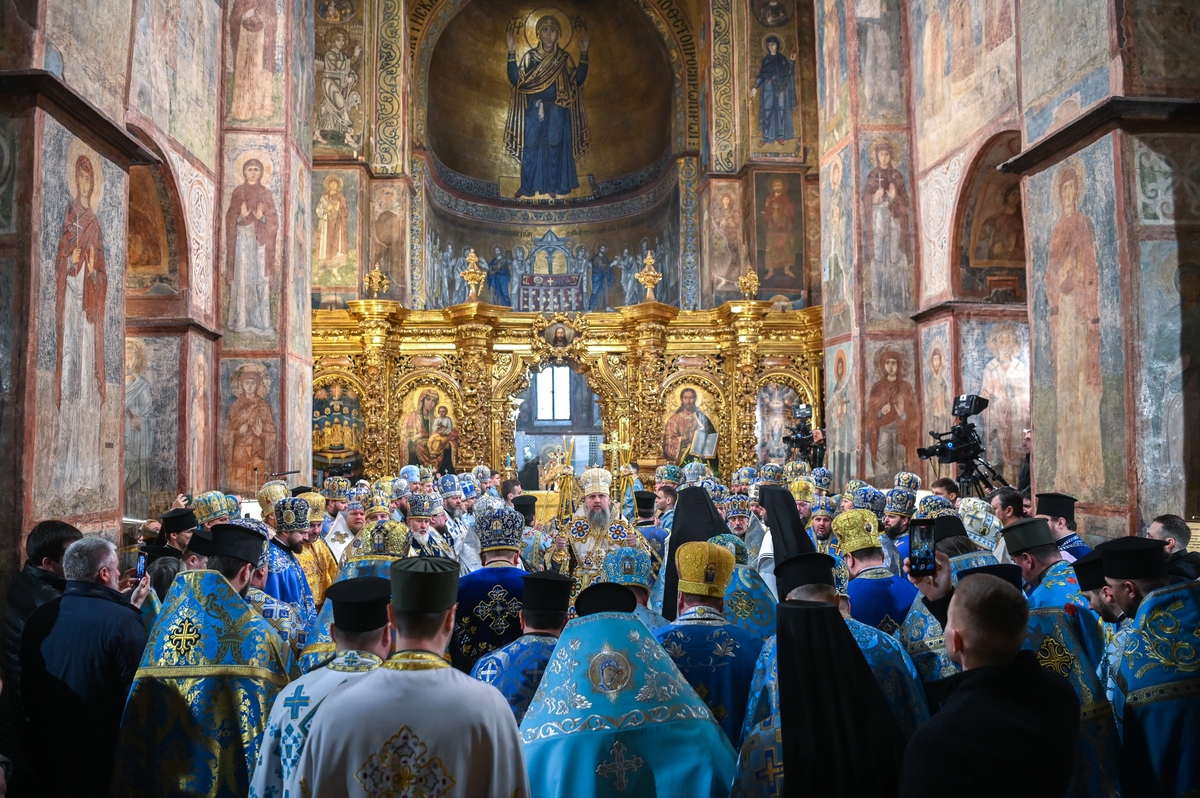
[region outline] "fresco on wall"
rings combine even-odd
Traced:
[[[914,57],[915,127],[921,167],[938,162],[1012,105],[1016,99],[1015,54],[1012,0],[914,0],[909,11],[909,29],[912,33]]]
[[[430,386],[419,386],[411,389],[401,402],[401,424],[398,434],[401,461],[406,464],[423,465],[442,472],[454,470],[458,455],[460,414],[456,403],[440,389]]]
[[[1195,173],[1194,165],[1200,157],[1200,139],[1193,135],[1181,134],[1153,134],[1136,136],[1133,146],[1136,174],[1137,219],[1140,224],[1159,227],[1189,227],[1200,225],[1200,176]]]
[[[206,318],[213,312],[214,278],[214,244],[215,238],[213,213],[216,193],[214,183],[188,162],[172,150],[167,150],[168,158],[174,173],[175,182],[187,217],[183,229],[179,246],[186,249],[190,256],[189,297],[192,307],[202,318]]]
[[[807,306],[822,305],[823,288],[822,283],[820,189],[819,179],[806,179],[803,184],[804,218],[804,256],[806,279],[808,287]]]
[[[321,378],[312,391],[311,432],[311,448],[314,468],[323,472],[346,472],[358,474],[362,471],[362,444],[364,421],[360,398],[352,384],[338,377]]]
[[[823,262],[823,289],[825,336],[830,338],[849,333],[854,323],[853,254],[853,193],[849,160],[850,147],[846,147],[827,162],[821,171],[821,187],[822,205],[829,210],[822,216],[821,247]]]
[[[754,175],[756,214],[757,264],[760,281],[760,296],[783,296],[798,302],[800,307],[805,306],[806,294],[804,259],[804,218],[803,177],[797,174],[759,172]]]
[[[858,414],[861,400],[857,386],[857,369],[854,362],[853,344],[849,342],[825,349],[826,408],[825,413],[828,446],[827,465],[832,474],[834,491],[839,492],[847,480],[857,473],[856,452],[859,444],[858,427]]]
[[[405,189],[398,181],[371,180],[371,196],[370,220],[371,248],[371,269],[377,267],[389,278],[390,288],[379,297],[401,301],[406,307],[409,303],[408,283],[405,259],[406,231],[404,203],[406,198]],[[504,281],[501,275],[494,278],[494,283]],[[498,272],[502,264],[496,264]]]
[[[1190,0],[1160,0],[1155,3],[1138,5],[1132,11],[1136,26],[1135,43],[1128,51],[1133,68],[1133,83],[1147,93],[1168,96],[1192,96],[1200,91],[1200,83],[1194,69],[1196,50],[1196,31],[1200,29],[1200,8]]]
[[[1142,331],[1139,343],[1144,372],[1140,375],[1138,393],[1139,497],[1143,521],[1168,512],[1190,517],[1200,513],[1200,426],[1195,423],[1200,406],[1200,258],[1196,257],[1200,242],[1191,237],[1181,244],[1171,240],[1141,241],[1141,310]]]
[[[703,208],[706,251],[704,262],[707,266],[711,282],[710,296],[713,306],[742,296],[736,282],[748,267],[742,208],[742,185],[740,181],[721,181],[711,183],[708,199]]]
[[[819,108],[821,127],[820,151],[827,152],[848,133],[849,110],[848,65],[845,3],[838,0],[821,0],[817,5],[817,41],[818,63],[817,68]]]
[[[285,0],[231,0],[227,17],[226,52],[226,123],[235,126],[280,127],[284,118],[283,95],[284,47],[287,35]]]
[[[312,417],[315,397],[312,385],[312,367],[294,359],[287,359],[288,382],[287,387],[288,404],[286,408],[287,418],[287,470],[300,472],[293,478],[300,484],[310,484],[313,461]]]
[[[320,308],[339,308],[345,294],[355,295],[359,284],[360,174],[357,170],[319,171],[313,173],[312,200],[312,292],[319,297]]]
[[[17,136],[19,125],[18,120],[13,117],[0,115],[0,235],[12,234],[16,229],[16,213],[15,202],[17,194],[17,159],[18,155]]]
[[[1019,16],[1021,96],[1025,118],[1025,142],[1027,146],[1075,118],[1081,110],[1109,96],[1111,83],[1108,63],[1111,34],[1108,7],[1085,0],[1060,0],[1054,3],[1021,3]],[[1072,20],[1068,26],[1061,23],[1066,19]]]
[[[899,3],[887,0],[860,0],[855,6],[859,60],[859,74],[869,79],[859,79],[860,109],[863,121],[878,124],[906,124],[906,116],[904,52],[901,40],[901,15]]]
[[[212,443],[216,440],[216,425],[213,415],[214,400],[213,393],[214,378],[212,344],[201,336],[191,335],[189,344],[187,397],[188,405],[187,414],[188,444],[187,461],[188,470],[186,491],[195,494],[217,488],[212,469],[214,455]]]
[[[291,85],[290,108],[293,136],[306,161],[312,162],[314,95],[318,93],[315,85],[320,79],[314,77],[314,71],[318,58],[310,60],[312,54],[317,53],[315,23],[303,24],[298,23],[293,27],[291,53]],[[293,19],[311,21],[315,19],[315,9],[314,0],[293,0]]]
[[[178,258],[178,245],[179,231],[161,171],[152,167],[131,167],[129,174],[128,242],[128,259],[125,280],[127,294],[133,295],[173,295],[179,291]]]
[[[865,355],[870,366],[863,435],[867,456],[867,482],[878,485],[890,485],[896,472],[913,469],[917,461],[915,448],[925,443],[921,435],[921,408],[916,399],[913,344],[907,341],[867,341]]]
[[[866,176],[861,194],[863,221],[864,260],[866,274],[864,301],[868,323],[880,322],[893,326],[906,326],[912,310],[913,277],[912,216],[913,211],[902,142],[889,135],[879,135],[868,142],[861,167]]]
[[[179,399],[179,339],[175,337],[126,337],[125,344],[124,516],[136,518],[155,518],[170,508],[177,494],[177,455]]]
[[[42,145],[42,202],[36,380],[36,445],[50,463],[45,480],[35,487],[33,514],[40,517],[64,517],[117,510],[119,503],[120,465],[116,459],[122,434],[124,334],[123,265],[126,259],[126,173],[68,132],[52,117],[45,117]],[[85,417],[93,423],[77,423]]]
[[[954,376],[952,369],[950,338],[950,320],[941,320],[921,329],[920,346],[922,373],[922,390],[924,401],[924,421],[919,446],[925,446],[934,443],[928,435],[927,431],[947,432],[954,423],[951,413],[953,398],[956,394]]]
[[[225,140],[225,175],[223,233],[225,331],[223,349],[273,349],[278,343],[280,308],[279,275],[280,216],[282,187],[281,167],[283,163],[280,142],[272,137],[250,134],[229,134]]]
[[[260,485],[273,478],[269,474],[282,470],[278,458],[278,443],[281,430],[278,421],[279,381],[279,361],[274,360],[223,359],[221,363],[222,436],[221,441],[222,482],[224,489],[242,494],[254,495]]]
[[[367,11],[364,0],[319,0],[315,6],[315,25],[314,34],[316,45],[313,73],[314,81],[312,138],[314,151],[320,154],[353,154],[363,150],[364,96],[366,71],[364,61],[364,18]]]
[[[719,419],[718,401],[705,388],[697,385],[677,383],[666,391],[663,400],[664,413],[663,421],[662,453],[668,463],[683,464],[693,459],[701,459],[715,465],[717,461],[719,442],[715,419]]]
[[[312,262],[310,246],[312,236],[311,185],[312,175],[304,168],[293,169],[289,194],[292,205],[292,217],[290,227],[291,246],[288,303],[289,351],[307,356],[311,355],[311,333]]]
[[[135,5],[133,61],[131,76],[131,103],[211,169],[216,167],[218,56],[221,10],[218,0],[140,0]]]
[[[40,6],[45,24],[37,24],[38,30],[45,32],[45,69],[59,75],[65,83],[114,120],[124,120],[130,37],[130,3],[114,4],[109,0],[72,0],[68,2],[47,3]],[[6,11],[6,27],[33,23],[17,22],[23,15],[17,8],[25,8],[24,18],[31,19],[32,9],[23,4]]]
[[[921,295],[925,302],[948,291],[950,280],[950,226],[956,212],[959,190],[965,175],[967,157],[964,151],[932,170],[922,178],[919,191],[922,246],[921,251]]]
[[[759,389],[756,407],[756,417],[755,432],[757,442],[758,468],[768,462],[783,464],[787,459],[788,445],[783,439],[791,433],[791,426],[796,423],[791,410],[802,403],[798,394],[794,388],[785,384],[770,382],[765,384]]]
[[[1127,494],[1125,432],[1126,420],[1123,383],[1122,306],[1118,257],[1112,137],[1106,136],[1073,156],[1031,178],[1027,195],[1027,216],[1032,258],[1032,319],[1040,321],[1033,327],[1033,424],[1037,440],[1035,469],[1040,487],[1070,494],[1086,502],[1124,502]]]
[[[749,40],[757,44],[759,49],[752,49],[749,58],[750,100],[749,105],[750,129],[758,133],[751,138],[751,158],[801,157],[802,149],[797,74],[798,69],[797,56],[799,48],[793,25],[788,25],[795,13],[794,0],[777,0],[765,3],[749,20]],[[766,26],[764,20],[778,23]]]
[[[1020,135],[1014,134],[996,142],[982,158],[970,187],[962,222],[962,233],[959,238],[958,273],[961,293],[968,296],[988,297],[995,301],[1024,301],[1026,288],[1025,269],[1025,227],[1019,176],[1001,172],[995,167],[1020,152]]]
[[[990,404],[983,413],[973,419],[985,443],[985,457],[1009,482],[1015,484],[1024,463],[1023,430],[1030,427],[1030,376],[1028,326],[1024,321],[1007,321],[961,320],[959,324],[962,390],[988,399]]]

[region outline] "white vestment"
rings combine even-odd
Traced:
[[[325,697],[339,685],[362,677],[381,663],[379,657],[364,651],[341,651],[327,666],[316,669],[290,683],[275,699],[256,761],[249,792],[250,798],[300,798],[296,767],[315,713]]]
[[[399,653],[365,676],[336,688],[326,698],[313,721],[298,766],[299,782],[306,794],[327,798],[414,795],[436,798],[529,798],[529,787],[521,741],[511,709],[499,690],[450,667],[439,655],[412,651]]]
[[[344,552],[357,535],[349,529],[346,513],[339,513],[323,538],[328,546],[336,561],[341,565]]]

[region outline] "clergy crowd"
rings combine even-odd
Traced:
[[[540,521],[536,498],[481,464],[468,473],[439,475],[415,465],[374,481],[329,477],[317,488],[270,481],[256,495],[260,519],[244,514],[241,499],[215,490],[176,504],[137,549],[137,566],[122,571],[118,546],[60,521],[42,521],[26,537],[27,562],[10,587],[4,613],[0,740],[5,790],[14,796],[498,797],[685,796],[1181,796],[1200,792],[1200,555],[1189,551],[1190,527],[1177,515],[1158,516],[1144,534],[1108,540],[1092,550],[1077,533],[1073,497],[1001,488],[986,499],[957,495],[953,480],[939,480],[926,492],[918,475],[902,471],[890,485],[835,484],[829,471],[799,462],[738,468],[723,482],[704,462],[660,466],[645,484],[625,465],[617,475],[596,466],[565,480],[557,506]]]

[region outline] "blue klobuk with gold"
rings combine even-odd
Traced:
[[[558,639],[550,635],[526,634],[509,644],[479,658],[472,669],[471,676],[494,686],[502,693],[512,709],[517,722],[521,722],[540,683]]]
[[[775,634],[775,598],[757,571],[747,565],[747,550],[744,542],[735,535],[727,533],[713,537],[708,542],[726,547],[735,557],[735,567],[730,583],[726,590],[724,613],[729,622],[765,640]]]
[[[904,620],[918,593],[917,589],[905,578],[894,575],[885,565],[863,568],[846,586],[852,617],[889,634],[894,634]],[[870,549],[878,549],[882,546],[875,513],[871,510],[863,508],[844,512],[834,519],[834,533],[838,538],[842,553],[853,553]]]
[[[561,637],[520,729],[533,798],[644,796],[687,796],[691,798],[726,798],[735,773],[735,753],[705,704],[682,676],[677,667],[639,621],[628,613],[603,612],[572,620]]]
[[[113,794],[125,797],[150,796],[245,796],[273,699],[288,682],[287,656],[277,635],[218,572],[205,570],[180,573],[170,589],[134,680],[122,720],[114,768]]]
[[[521,636],[522,630],[519,615],[522,605],[524,570],[502,560],[490,562],[479,569],[460,577],[454,627],[449,646],[452,665],[465,673],[470,673],[477,659],[483,655],[507,645]],[[522,514],[510,507],[502,506],[482,514],[478,531],[483,557],[490,552],[508,552],[516,555],[521,548],[524,520]]]
[[[330,628],[333,622],[333,602],[327,601],[323,606],[314,624],[309,630],[306,645],[301,654],[299,664],[302,673],[308,673],[325,665],[335,657],[336,649],[331,637]],[[401,558],[381,555],[366,555],[351,559],[343,565],[335,583],[353,578],[371,576],[390,579],[391,564]]]
[[[708,706],[732,744],[739,744],[746,708],[749,686],[753,678],[755,664],[763,644],[762,638],[728,622],[720,610],[701,604],[683,610],[673,623],[653,633],[684,676]],[[733,557],[725,548],[706,542],[693,542],[680,547],[677,556],[680,593],[723,598],[734,569]]]
[[[603,581],[624,585],[633,589],[636,597],[639,588],[645,591],[648,598],[652,590],[652,570],[650,554],[641,549],[626,546],[611,550],[605,555],[603,563]],[[652,632],[668,625],[669,621],[656,611],[642,604],[640,596],[634,613],[645,625]]]
[[[1123,739],[1122,766],[1126,785],[1139,784],[1146,796],[1193,795],[1200,791],[1200,652],[1196,630],[1200,628],[1200,582],[1192,581],[1153,590],[1142,600],[1127,634],[1124,652],[1116,678],[1115,706],[1122,719]]]

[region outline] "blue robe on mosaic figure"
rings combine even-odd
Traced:
[[[492,293],[493,304],[511,307],[512,303],[510,296],[510,284],[512,275],[511,268],[511,261],[501,252],[493,257],[488,263],[488,275],[485,282]]]
[[[795,81],[795,62],[779,52],[781,45],[779,37],[769,36],[766,40],[768,51],[763,57],[754,84],[759,94],[759,123],[761,140],[765,143],[781,142],[795,138],[792,114],[798,103]]]
[[[579,186],[575,159],[585,154],[589,141],[589,134],[582,102],[581,88],[588,74],[588,53],[583,52],[577,67],[569,54],[557,44],[563,37],[561,30],[548,53],[541,44],[529,50],[519,59],[510,51],[507,63],[507,72],[513,91],[505,129],[505,150],[521,163],[521,184],[516,196],[527,197],[538,194],[567,195]],[[540,41],[544,27],[559,28],[558,20],[549,15],[538,20],[536,27]]]
[[[470,673],[471,677],[490,683],[499,690],[512,708],[516,721],[520,724],[541,681],[554,648],[558,641],[554,636],[539,634],[525,634],[508,644],[482,656],[475,663]]]

